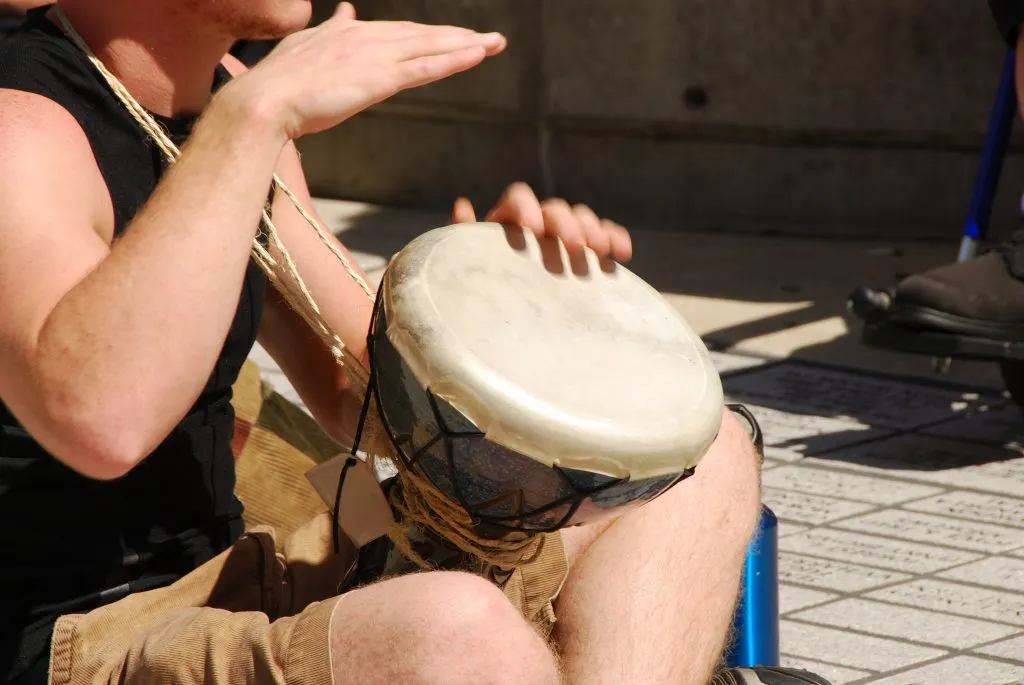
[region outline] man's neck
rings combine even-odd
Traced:
[[[181,8],[191,3],[141,3],[134,0],[61,0],[61,6],[72,25],[107,68],[113,72],[140,104],[156,114],[170,116],[199,113],[207,103],[211,90],[215,68],[232,44],[231,36],[220,34],[187,15]]]

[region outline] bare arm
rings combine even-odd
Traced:
[[[349,444],[353,438],[362,398],[352,393],[347,377],[322,341],[276,291],[270,288],[264,308],[258,340],[282,370],[316,420],[327,433],[343,444]],[[367,337],[373,306],[364,291],[350,276],[334,255],[329,252],[306,220],[283,193],[277,193],[273,206],[273,220],[278,232],[306,285],[313,295],[327,323],[351,352],[368,366]],[[316,212],[296,147],[293,143],[287,143],[279,160],[276,172],[300,202],[301,206],[325,228],[332,243],[348,260],[352,268],[365,280],[366,276],[349,252],[332,234]],[[232,55],[224,57],[224,65],[234,78],[246,72],[248,68]],[[272,244],[269,249],[277,260],[281,257]]]
[[[347,378],[323,343],[275,292],[271,292],[266,303],[259,341],[281,368],[317,421],[330,435],[343,444],[349,444],[353,436],[362,398],[350,393]],[[366,339],[374,304],[326,248],[306,221],[283,194],[275,198],[274,211],[275,224],[299,271],[321,309],[326,321],[351,352],[368,365]],[[289,144],[282,155],[277,173],[295,194],[307,211],[316,216],[295,146]],[[330,237],[335,246],[348,257],[351,265],[361,276],[365,276],[348,252],[334,237]]]
[[[90,477],[111,478],[125,474],[161,441],[194,402],[213,367],[235,312],[251,241],[273,172],[287,139],[332,126],[398,90],[445,77],[479,63],[488,51],[499,52],[504,43],[466,30],[405,24],[360,23],[343,16],[290,38],[254,72],[225,86],[198,124],[185,151],[122,238],[109,246],[95,197],[96,170],[81,132],[68,114],[42,97],[0,91],[0,174],[19,181],[0,188],[0,303],[0,396],[34,437],[57,458]]]
[[[11,304],[0,316],[0,395],[24,425],[44,447],[87,475],[103,478],[119,475],[159,444],[199,394],[212,369],[232,319],[261,205],[284,140],[263,130],[264,122],[226,104],[213,110],[197,126],[188,150],[171,170],[122,239],[108,247],[94,221],[96,169],[77,123],[58,106],[38,96],[4,91],[0,98],[0,175],[20,180],[0,188],[0,204],[6,210],[0,220],[0,301]],[[59,180],[46,172],[61,169]]]

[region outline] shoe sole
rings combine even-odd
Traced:
[[[759,667],[757,669],[739,668],[730,669],[716,675],[711,685],[832,685],[820,676],[803,670],[786,668],[782,669]]]
[[[992,339],[1009,342],[1017,342],[1024,341],[1024,324],[990,322],[957,315],[918,305],[910,305],[894,303],[886,317],[887,321],[931,330]]]

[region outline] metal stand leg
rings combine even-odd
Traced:
[[[1011,49],[1007,51],[1004,62],[978,168],[958,260],[963,261],[975,256],[980,242],[986,238],[993,203],[1003,165],[1006,150],[1017,112],[1017,103],[1015,83],[1015,51]]]
[[[997,190],[1010,135],[1017,113],[1015,74],[1015,51],[1009,48],[1005,57],[983,147],[957,260],[961,262],[971,259],[977,255],[980,244],[986,237],[995,195]],[[932,359],[933,369],[940,373],[947,373],[952,363],[952,357]]]
[[[776,516],[767,506],[763,506],[761,521],[757,533],[748,550],[742,589],[742,595],[734,621],[734,640],[726,656],[726,664],[730,667],[752,667],[756,666],[775,667],[780,665],[778,577],[778,524]]]

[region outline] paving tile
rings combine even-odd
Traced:
[[[958,616],[954,616],[862,599],[853,598],[838,601],[824,606],[805,609],[790,615],[791,618],[841,629],[849,629],[885,637],[901,639],[961,650],[1015,634],[1020,630],[1016,627]]]
[[[997,406],[980,408],[954,420],[923,428],[918,432],[943,437],[951,437],[976,442],[998,445],[1024,441],[1024,414],[1018,405],[1010,403]]]
[[[730,396],[759,406],[806,415],[851,419],[859,423],[881,428],[908,429],[946,419],[970,407],[972,400],[960,391],[802,364],[789,362],[770,366],[764,369],[726,379],[726,391]]]
[[[780,663],[784,667],[806,670],[826,678],[833,685],[845,685],[872,675],[867,671],[854,669],[821,662],[810,659],[799,658],[783,654],[780,659]]]
[[[994,556],[941,572],[937,575],[944,579],[987,586],[997,589],[1020,593],[1024,596],[1024,559],[1019,559],[1002,556]],[[1024,659],[1024,650],[1020,655]]]
[[[834,522],[833,527],[916,542],[921,542],[980,552],[997,553],[1024,547],[1024,528],[1012,528],[923,513],[893,509],[888,509]]]
[[[960,615],[1024,626],[1024,595],[990,589],[974,587],[948,581],[932,579],[914,580],[869,592],[866,597],[917,608],[953,613]]]
[[[846,593],[860,592],[889,584],[912,579],[910,575],[896,571],[867,567],[840,561],[834,561],[781,551],[779,555],[779,570],[780,580],[787,582]]]
[[[765,486],[799,492],[834,497],[883,505],[891,505],[932,495],[943,492],[940,487],[913,483],[863,475],[857,475],[834,470],[791,465],[787,465],[781,468],[774,469],[771,474],[766,474],[762,481]],[[1024,508],[1024,500],[1020,504]]]
[[[764,450],[765,457],[780,462],[789,463],[798,462],[806,456],[798,451],[791,449],[772,446],[766,444]]]
[[[899,641],[847,632],[783,619],[780,623],[780,642],[791,656],[809,659],[823,659],[826,655],[829,661],[841,666],[862,670],[887,671],[908,666],[944,655],[946,651],[938,648],[914,645]]]
[[[1010,639],[977,648],[973,651],[983,654],[1000,658],[1017,660],[1024,659],[1024,633]]]
[[[980,558],[978,554],[845,531],[825,529],[814,529],[780,539],[780,550],[847,562],[912,573],[929,573],[953,567]]]
[[[803,456],[822,454],[849,445],[882,437],[891,433],[886,429],[878,429],[853,420],[816,415],[812,413],[783,411],[756,404],[749,404],[748,407],[757,419],[764,434],[766,448],[772,448]]]
[[[902,672],[893,676],[871,681],[871,685],[1019,685],[1024,684],[1024,667],[996,661],[967,656],[957,656],[931,664]]]
[[[780,614],[784,615],[836,599],[839,595],[830,592],[826,592],[780,583],[779,588],[779,600]]]
[[[1024,527],[1024,499],[1005,497],[981,493],[956,491],[904,504],[903,508],[912,510],[946,515],[976,521],[1014,527]]]
[[[1019,450],[913,434],[907,434],[841,449],[819,458],[810,458],[809,463],[813,465],[840,467],[877,476],[885,475],[943,485],[961,489],[970,489],[1024,498],[1024,459]]]
[[[872,504],[850,501],[769,487],[762,489],[762,499],[780,519],[813,525],[819,525],[874,509]]]
[[[809,526],[797,524],[790,521],[778,521],[778,537],[781,538],[799,533],[809,529]]]

